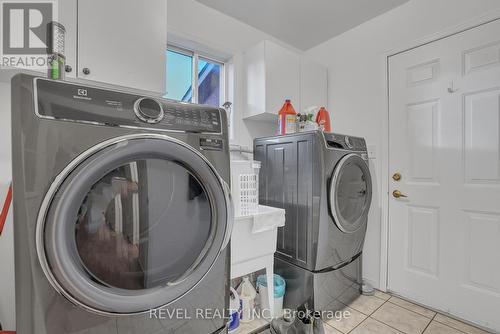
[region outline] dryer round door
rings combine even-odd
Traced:
[[[57,176],[42,204],[37,221],[37,250],[41,265],[48,279],[55,289],[76,305],[99,314],[135,314],[172,303],[190,291],[205,277],[228,242],[232,226],[232,208],[228,187],[208,161],[198,152],[184,143],[167,136],[142,134],[126,136],[107,141],[82,154]]]
[[[334,170],[330,186],[330,211],[335,223],[340,230],[346,233],[353,233],[362,227],[366,220],[370,206],[372,194],[372,187],[371,178],[368,166],[362,158],[355,154],[348,154],[340,160]]]

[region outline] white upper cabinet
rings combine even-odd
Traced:
[[[327,107],[327,70],[324,66],[303,57],[302,56],[300,69],[301,77],[300,81],[301,101],[301,112],[310,107]]]
[[[300,74],[299,69],[300,63],[300,59],[299,55],[280,46],[271,42],[267,42],[265,50],[266,54],[266,112],[270,112],[276,115],[283,105],[286,99],[290,99],[295,108],[298,108],[300,104]]]
[[[327,106],[327,71],[325,67],[303,57],[297,53],[270,41],[263,41],[252,48],[245,53],[244,68],[244,78],[245,118],[259,120],[276,120],[278,112],[286,99],[290,99],[297,113],[303,112],[305,108],[313,106]]]
[[[134,1],[112,0],[78,0],[78,65],[73,67],[73,71],[77,71],[77,77],[161,93],[165,93],[165,76],[167,33],[167,1],[163,0]]]
[[[290,99],[295,108],[300,107],[300,56],[292,51],[286,49],[270,41],[263,41],[246,52],[245,57],[244,75],[245,81],[245,118],[250,118],[258,120],[275,120],[280,109],[286,99]]]

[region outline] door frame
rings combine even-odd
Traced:
[[[382,137],[381,144],[381,188],[380,192],[381,204],[381,225],[380,236],[381,240],[380,247],[380,265],[379,288],[383,291],[388,291],[388,271],[389,267],[388,263],[389,247],[389,202],[390,198],[389,187],[391,171],[389,169],[389,102],[389,58],[394,56],[452,36],[495,21],[500,20],[500,9],[496,9],[461,23],[438,32],[401,45],[395,48],[382,53],[380,57],[380,61],[382,74],[381,92],[383,95],[383,106],[384,114],[381,121]]]

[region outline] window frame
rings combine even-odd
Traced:
[[[222,108],[223,103],[225,103],[226,99],[227,92],[226,79],[226,63],[196,50],[192,50],[175,45],[171,44],[167,44],[166,52],[170,51],[178,53],[187,56],[192,57],[192,97],[190,102],[195,104],[199,103],[198,71],[198,67],[200,59],[216,64],[220,66],[219,99],[219,105],[216,107]],[[168,88],[168,72],[167,74],[167,90]],[[167,63],[168,61],[168,55],[167,57]]]

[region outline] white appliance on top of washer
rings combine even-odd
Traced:
[[[220,109],[170,101],[145,96],[138,92],[99,87],[77,82],[62,82],[18,74],[12,79],[13,171],[15,236],[17,334],[118,333],[217,333],[225,331],[226,322],[223,315],[228,306],[229,252],[228,242],[232,227],[232,206],[229,193],[229,157],[226,114]],[[216,315],[213,319],[202,319],[194,314],[197,308],[206,309]]]

